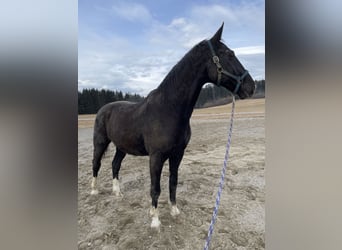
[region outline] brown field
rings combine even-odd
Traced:
[[[240,100],[236,102],[235,115],[236,118],[243,117],[251,117],[264,116],[265,108],[265,99],[254,99],[250,100]],[[195,109],[192,116],[192,120],[203,119],[212,119],[210,118],[219,119],[227,119],[227,115],[230,115],[231,104],[226,104],[228,105],[223,105],[209,108]],[[91,115],[79,115],[78,120],[78,128],[88,128],[93,127],[96,114]]]
[[[168,202],[168,163],[164,167],[161,180],[162,192],[159,201],[161,228],[159,234],[150,229],[150,219],[148,214],[151,200],[149,196],[150,182],[148,163],[148,157],[136,157],[128,155],[123,161],[120,176],[121,189],[125,198],[118,198],[111,194],[112,183],[111,164],[115,146],[111,145],[103,160],[98,180],[99,196],[90,196],[90,184],[92,173],[91,167],[92,153],[92,131],[95,115],[79,115],[78,156],[78,249],[203,249],[212,214],[219,182],[227,138],[231,108],[231,104],[215,107],[195,110],[191,119],[192,137],[184,156],[179,172],[179,182],[177,192],[177,201],[181,214],[176,218],[171,217]],[[237,100],[230,156],[224,187],[221,197],[221,202],[210,249],[265,249],[265,129],[265,98],[254,100]]]

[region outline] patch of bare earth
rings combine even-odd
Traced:
[[[222,167],[229,124],[231,105],[195,110],[191,119],[192,137],[184,156],[179,172],[179,182],[177,192],[177,201],[181,214],[176,218],[171,217],[168,202],[168,163],[164,166],[161,182],[162,191],[159,201],[161,228],[159,234],[150,229],[150,218],[148,214],[151,200],[149,195],[150,183],[148,157],[136,157],[127,155],[123,162],[120,174],[121,189],[125,198],[117,198],[111,193],[112,187],[111,163],[115,147],[111,145],[102,161],[102,166],[98,176],[99,196],[90,196],[90,185],[92,173],[92,128],[95,115],[79,116],[78,155],[78,177],[78,249],[200,249],[204,247],[214,205]],[[211,249],[265,249],[265,134],[264,99],[237,101],[230,155],[224,188],[221,197],[221,202],[211,244]]]

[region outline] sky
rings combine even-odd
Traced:
[[[170,70],[185,54],[189,50],[199,42],[212,37],[224,21],[224,28],[222,38],[227,46],[234,51],[239,60],[256,80],[265,79],[265,7],[264,0],[241,1],[237,0],[139,0],[79,0],[78,5],[78,90],[88,88],[107,89],[139,94],[145,96],[159,85]]]

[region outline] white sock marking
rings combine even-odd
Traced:
[[[113,178],[113,193],[117,196],[121,196],[121,197],[123,196],[120,190],[119,180],[115,178],[114,180]]]
[[[98,193],[98,191],[96,187],[97,185],[97,179],[98,178],[94,177],[92,178],[91,187],[92,191],[91,189],[91,195],[97,195]]]
[[[152,217],[151,228],[154,229],[159,229],[159,228],[161,224],[161,223],[158,217]]]
[[[93,195],[97,195],[99,193],[98,190],[96,190],[92,189],[90,194]]]
[[[171,208],[171,213],[170,211],[171,216],[174,216],[172,217],[179,215],[180,213],[179,209],[178,209],[177,205],[172,205]]]
[[[161,224],[161,223],[158,216],[159,216],[159,210],[154,207],[153,206],[150,210],[150,216],[152,216],[151,228],[154,229],[159,229],[159,228]]]

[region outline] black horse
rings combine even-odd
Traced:
[[[121,195],[118,178],[121,163],[126,154],[141,156],[150,155],[150,167],[152,207],[150,211],[152,218],[151,228],[158,228],[160,224],[157,207],[160,193],[160,178],[164,162],[169,159],[169,187],[171,207],[171,215],[180,214],[176,204],[176,192],[178,176],[178,169],[191,135],[190,120],[196,101],[203,85],[209,82],[222,86],[233,92],[242,99],[252,96],[256,87],[254,81],[235,56],[233,51],[220,41],[223,29],[223,24],[210,40],[204,40],[192,48],[172,69],[158,87],[154,90],[140,103],[136,103],[120,101],[107,104],[98,111],[95,122],[93,141],[94,148],[93,155],[93,167],[92,194],[97,194],[96,181],[101,164],[101,159],[110,142],[114,143],[116,147],[116,152],[112,162],[113,182],[113,191],[117,196]]]

